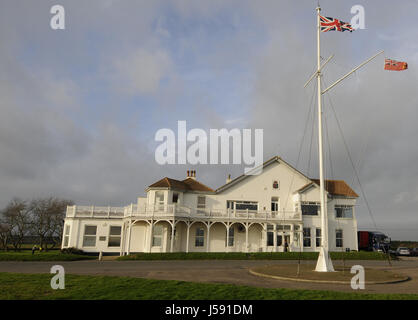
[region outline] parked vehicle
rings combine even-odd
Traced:
[[[413,256],[418,256],[418,247],[414,248],[410,250],[410,255]]]
[[[390,245],[391,239],[383,233],[375,231],[358,231],[358,250],[375,251],[379,251],[388,252]]]
[[[404,247],[398,247],[396,251],[396,255],[401,256],[409,256],[410,254],[410,250],[408,248]]]

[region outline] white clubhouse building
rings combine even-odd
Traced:
[[[228,179],[226,184],[214,190],[197,181],[195,171],[189,171],[185,180],[179,180],[164,178],[146,188],[146,197],[139,197],[137,203],[122,207],[68,206],[65,221],[62,248],[74,247],[87,252],[98,252],[118,254],[122,255],[141,252],[243,252],[318,251],[321,243],[321,227],[319,201],[319,181],[305,176],[279,157],[274,157],[263,164],[263,172],[258,175],[242,175],[232,180]],[[329,245],[330,251],[357,250],[357,224],[354,207],[358,196],[343,180],[327,180],[325,186],[327,198]]]

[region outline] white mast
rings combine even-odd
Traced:
[[[320,201],[321,223],[321,240],[322,244],[315,271],[322,272],[330,272],[334,271],[332,262],[329,256],[328,233],[328,223],[326,202],[323,161],[323,148],[322,125],[322,105],[321,72],[320,49],[320,13],[321,9],[318,5],[317,9],[317,81],[318,113],[318,143],[320,186]]]
[[[382,50],[349,72],[323,91],[321,88],[321,69],[333,58],[332,54],[321,67],[320,62],[320,13],[321,9],[318,3],[317,12],[317,70],[304,85],[305,88],[316,75],[317,79],[318,113],[318,143],[320,184],[320,188],[321,236],[321,247],[315,271],[322,272],[331,272],[335,271],[329,255],[328,227],[327,206],[327,201],[325,191],[325,186],[323,164],[323,148],[322,125],[322,95],[335,86],[350,75],[385,51]]]

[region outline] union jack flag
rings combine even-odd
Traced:
[[[352,32],[354,30],[350,24],[333,18],[320,16],[320,22],[321,32],[334,31],[342,31],[340,32],[348,31]]]

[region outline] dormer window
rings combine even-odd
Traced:
[[[273,183],[273,189],[279,189],[279,184],[278,180],[274,180]]]

